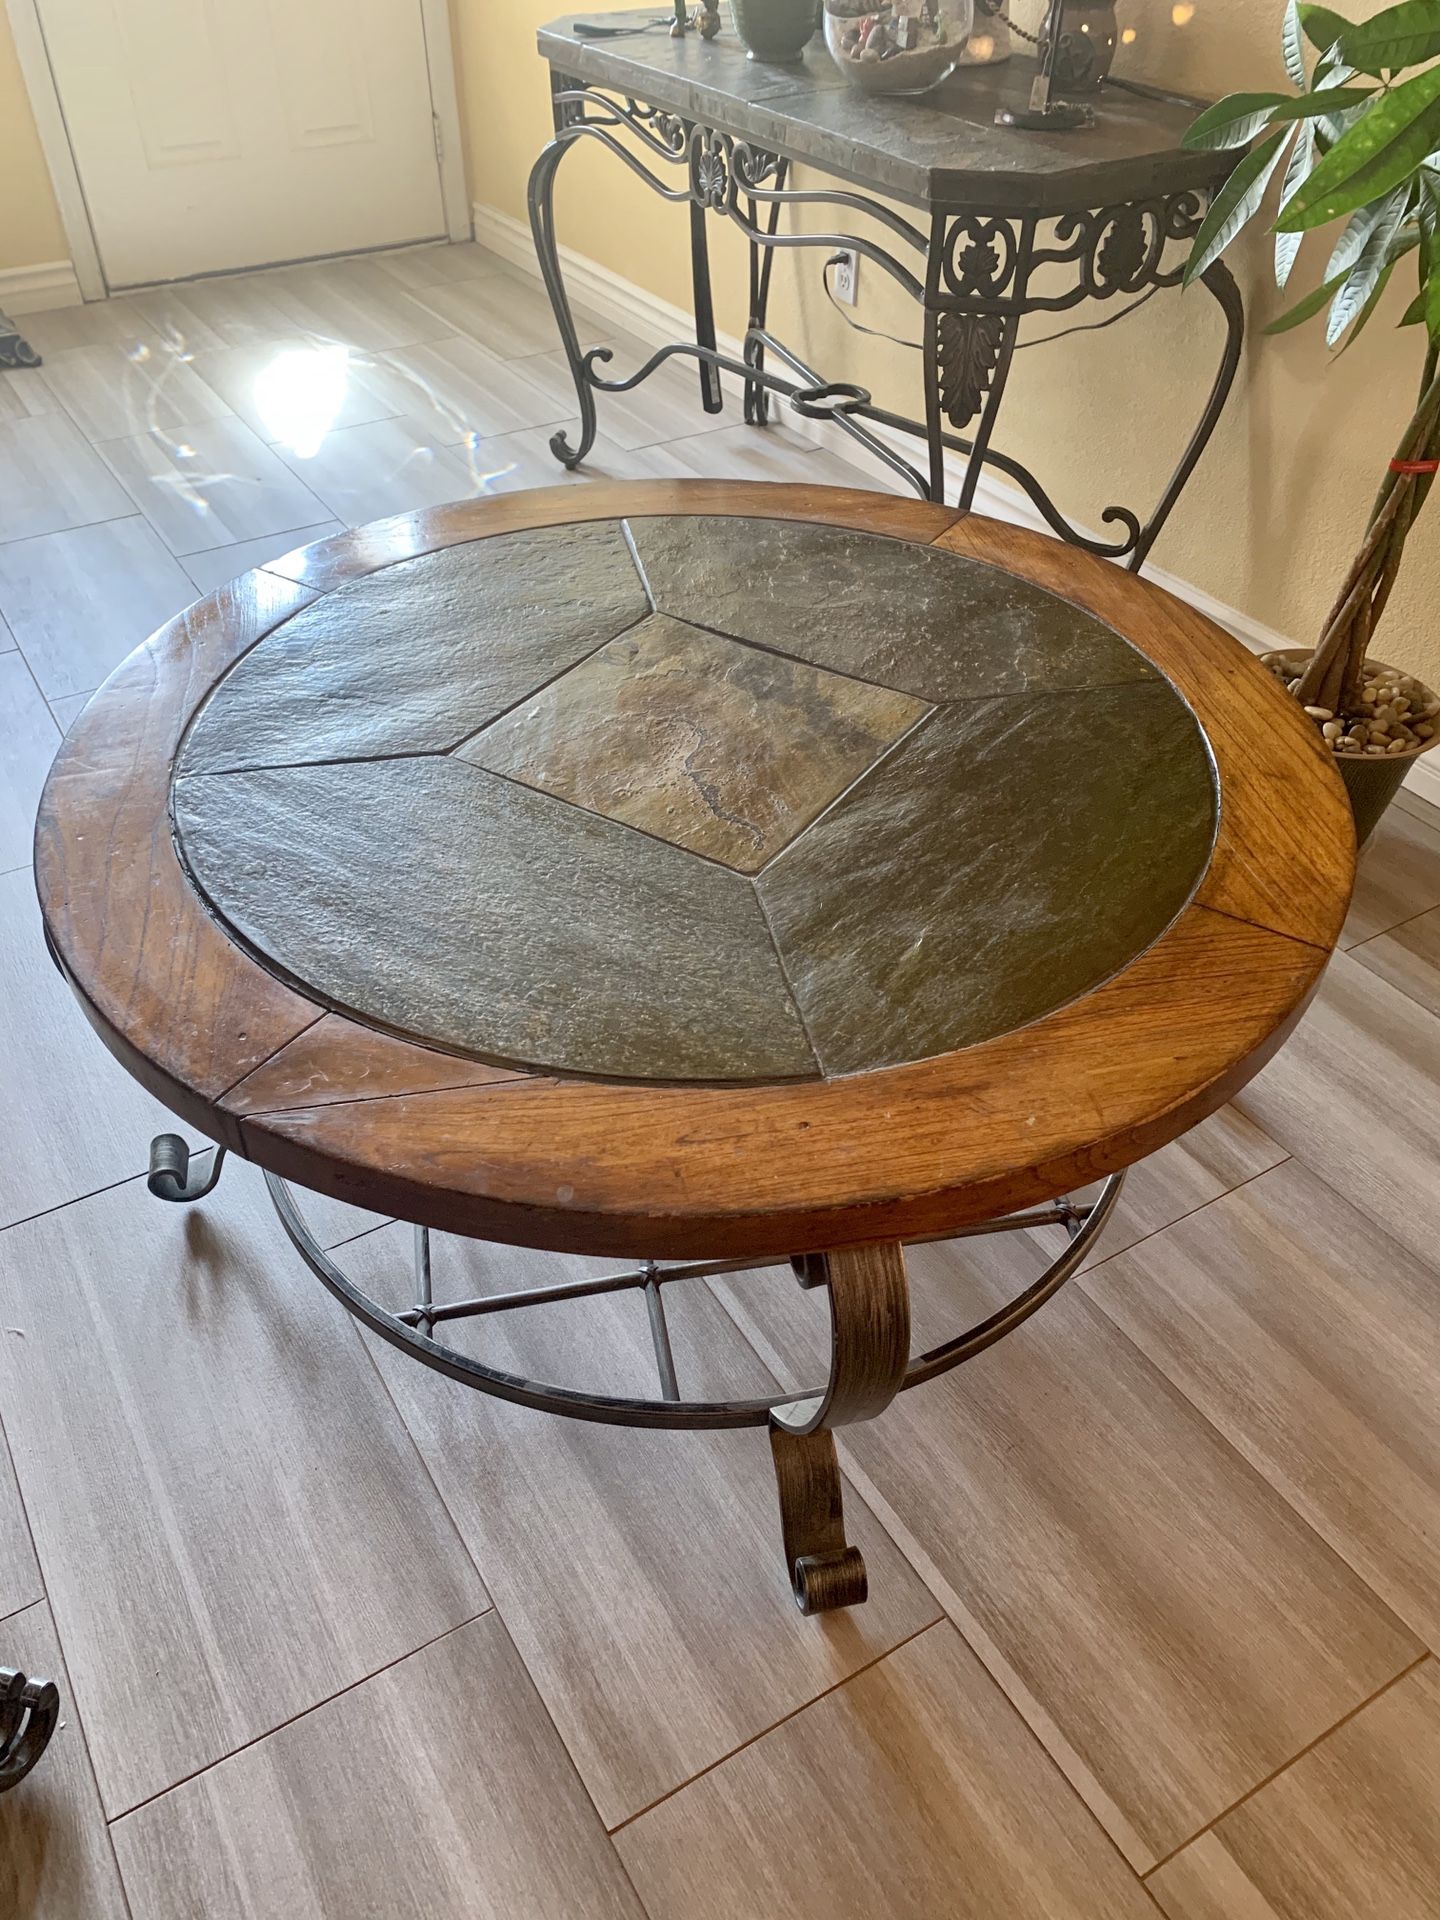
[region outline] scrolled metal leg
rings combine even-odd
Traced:
[[[226,1158],[227,1149],[219,1146],[214,1147],[211,1165],[203,1176],[194,1176],[190,1169],[190,1148],[183,1138],[174,1134],[162,1134],[151,1140],[147,1187],[153,1197],[169,1202],[190,1203],[210,1193],[216,1186]]]
[[[833,1435],[827,1430],[798,1436],[772,1423],[770,1437],[780,1503],[783,1545],[797,1607],[806,1615],[864,1603],[868,1595],[868,1579],[862,1554],[845,1539],[842,1486]]]
[[[595,399],[588,375],[588,362],[581,350],[561,271],[554,227],[553,190],[555,171],[570,142],[558,138],[543,150],[530,175],[527,193],[530,222],[537,257],[575,387],[580,414],[579,442],[572,448],[564,431],[553,434],[549,443],[552,452],[568,470],[580,465],[593,447],[597,428]],[[607,361],[611,356],[608,349],[597,349],[597,356]]]
[[[844,1537],[842,1490],[832,1428],[872,1418],[887,1406],[904,1381],[909,1358],[910,1310],[903,1250],[896,1242],[800,1258],[793,1265],[803,1286],[825,1285],[829,1296],[833,1354],[828,1382],[820,1394],[771,1411],[770,1436],[781,1509],[782,1535],[797,1604],[807,1615],[862,1603],[868,1592],[863,1556]]]
[[[1245,323],[1243,296],[1227,264],[1216,261],[1201,278],[1204,285],[1222,309],[1226,323],[1226,336],[1220,363],[1206,407],[1179,464],[1151,518],[1137,538],[1127,564],[1131,571],[1139,572],[1208,445],[1229,397],[1239,368],[1244,343]]]
[[[0,1794],[17,1786],[43,1755],[58,1721],[59,1693],[55,1683],[40,1678],[32,1679],[16,1669],[0,1668]]]

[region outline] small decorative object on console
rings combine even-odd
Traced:
[[[1042,63],[1058,22],[1058,43],[1052,77],[1055,90],[1066,95],[1097,93],[1110,72],[1118,39],[1118,28],[1114,0],[1054,0],[1041,31],[1040,46]]]
[[[797,61],[820,24],[815,0],[731,0],[731,12],[736,33],[747,49],[749,58],[760,63],[786,64]]]
[[[918,95],[939,84],[955,70],[965,49],[973,24],[973,0],[880,0],[825,0],[825,37],[829,49],[847,80],[869,92]]]
[[[1012,45],[1010,26],[1006,13],[1007,0],[974,0],[975,17],[971,34],[961,59],[961,66],[1000,65],[1011,57]]]
[[[670,29],[671,38],[681,38],[690,30],[698,31],[703,39],[710,40],[716,37],[721,28],[721,18],[717,7],[712,0],[700,0],[691,12],[687,12],[686,0],[675,0],[674,11],[675,17]]]

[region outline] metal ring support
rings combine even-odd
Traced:
[[[807,1278],[818,1268],[829,1295],[832,1353],[829,1379],[822,1393],[771,1415],[775,1425],[797,1436],[869,1419],[883,1410],[904,1384],[909,1361],[910,1307],[903,1248],[896,1242],[807,1257]]]
[[[823,1388],[741,1401],[688,1402],[682,1399],[662,1295],[665,1285],[786,1264],[781,1260],[692,1262],[665,1268],[650,1260],[638,1271],[437,1303],[428,1228],[413,1228],[416,1306],[397,1313],[379,1305],[352,1282],[313,1238],[285,1181],[266,1171],[265,1182],[284,1230],[312,1272],[366,1326],[401,1350],[453,1379],[518,1404],[597,1422],[693,1430],[768,1425],[787,1567],[796,1604],[806,1615],[862,1604],[868,1593],[864,1556],[845,1537],[843,1487],[833,1430],[875,1417],[901,1391],[969,1360],[1023,1323],[1075,1273],[1114,1208],[1125,1175],[1111,1175],[1094,1204],[1081,1207],[1064,1198],[1050,1206],[977,1224],[946,1239],[1061,1225],[1070,1239],[1066,1250],[1027,1288],[995,1313],[927,1353],[910,1358],[910,1302],[903,1244],[893,1241],[791,1257],[801,1284],[827,1290],[832,1356]],[[656,1401],[585,1393],[502,1372],[433,1339],[436,1323],[568,1299],[638,1290],[644,1295],[663,1399]],[[183,1164],[170,1169],[160,1197],[182,1199],[208,1191],[219,1171],[192,1189]],[[10,1733],[0,1695],[0,1749]],[[170,1142],[162,1137],[151,1156],[164,1162]],[[49,1731],[37,1720],[41,1748]],[[27,1751],[26,1770],[39,1755]]]
[[[688,1430],[706,1430],[768,1425],[775,1410],[818,1399],[819,1388],[746,1400],[631,1399],[584,1392],[501,1372],[420,1332],[414,1322],[424,1316],[436,1327],[448,1320],[606,1292],[643,1291],[650,1280],[659,1288],[687,1279],[787,1265],[786,1259],[703,1263],[565,1283],[452,1304],[435,1302],[399,1314],[382,1306],[353,1283],[312,1236],[286,1183],[267,1171],[264,1177],[282,1227],[305,1263],[326,1288],[369,1329],[420,1362],[465,1385],[538,1410],[605,1423]],[[932,1379],[971,1358],[1012,1331],[1056,1293],[1081,1265],[1117,1202],[1124,1174],[1111,1175],[1093,1205],[1078,1208],[1065,1201],[1046,1211],[980,1223],[972,1232],[1022,1231],[1045,1224],[1064,1225],[1072,1237],[1064,1252],[1020,1295],[985,1320],[912,1359],[904,1372],[902,1391]],[[963,1232],[937,1237],[950,1240],[968,1236]]]

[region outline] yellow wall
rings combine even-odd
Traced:
[[[0,270],[66,260],[69,255],[17,59],[8,14],[0,5]]]
[[[1303,640],[1317,631],[1409,410],[1419,370],[1417,333],[1392,331],[1409,295],[1400,275],[1367,334],[1333,366],[1317,329],[1264,340],[1258,325],[1278,311],[1265,243],[1255,240],[1231,261],[1245,286],[1253,324],[1244,366],[1226,417],[1154,560],[1257,620]],[[1001,445],[1033,464],[1074,517],[1094,527],[1110,501],[1141,504],[1157,492],[1199,406],[1222,336],[1217,308],[1201,290],[1163,295],[1122,326],[1019,354],[1002,424]],[[474,198],[523,218],[526,174],[549,129],[545,68],[534,52],[534,28],[559,12],[555,0],[454,0],[464,71],[464,102]],[[1276,42],[1284,0],[1122,0],[1122,22],[1136,31],[1120,70],[1202,94],[1284,82]],[[599,148],[572,155],[560,172],[559,225],[564,242],[672,302],[687,303],[688,257],[684,209],[665,207]],[[860,380],[886,402],[917,411],[916,355],[851,333],[818,293],[818,253],[779,259],[772,312],[777,329],[829,375]],[[1440,511],[1434,508],[1411,541],[1407,567],[1382,629],[1380,652],[1440,682]],[[914,339],[915,311],[863,266],[857,318]],[[741,257],[734,233],[712,239],[724,327],[740,330]],[[1317,239],[1295,272],[1299,291],[1318,280],[1327,242]],[[1039,0],[1020,0],[1015,17],[1033,22]]]

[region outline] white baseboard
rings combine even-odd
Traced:
[[[642,288],[572,248],[561,246],[559,251],[572,301],[604,320],[656,345],[692,336],[693,316],[686,310]],[[1215,622],[1256,653],[1297,645],[1295,640],[1165,569],[1147,564],[1144,576]],[[472,210],[476,241],[521,270],[538,277],[539,270],[529,226],[498,209],[477,203]],[[1023,493],[983,476],[975,497],[978,512],[1047,534],[1053,532]],[[1440,807],[1440,763],[1432,768],[1428,758],[1415,762],[1404,784],[1418,796]],[[873,479],[874,471],[854,443],[834,430],[826,439],[827,448]],[[958,458],[946,454],[946,470],[949,496],[957,496],[962,476]],[[742,345],[737,338],[721,333],[716,340],[722,351],[739,357]],[[877,434],[913,454],[913,446],[903,435],[876,428]]]
[[[1440,809],[1440,748],[1434,753],[1414,762],[1404,781],[1405,788],[1417,797]]]
[[[83,296],[72,264],[68,261],[56,261],[22,268],[0,269],[0,311],[13,319],[27,313],[81,304]]]

